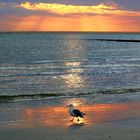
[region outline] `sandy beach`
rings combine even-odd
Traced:
[[[3,140],[32,140],[30,139],[39,140],[75,140],[79,139],[86,140],[105,140],[103,139],[110,140],[121,140],[125,139],[130,140],[139,140],[140,138],[140,126],[137,125],[140,124],[140,120],[130,120],[128,121],[122,121],[111,123],[112,122],[108,123],[97,124],[92,126],[76,125],[72,125],[66,128],[44,127],[33,128],[9,129],[0,129],[0,139]]]
[[[132,140],[140,140],[140,109],[139,111],[140,106],[140,102],[131,102],[109,103],[102,103],[88,104],[84,104],[85,100],[84,98],[70,98],[66,99],[62,98],[57,98],[53,99],[49,99],[39,100],[25,101],[6,103],[1,104],[0,131],[0,140],[32,140],[30,139],[39,140],[75,140],[79,139],[86,140],[125,140],[123,139]],[[84,120],[81,119],[80,122],[75,121],[71,123],[71,118],[68,113],[66,106],[70,102],[75,103],[76,108],[80,109],[87,114]]]

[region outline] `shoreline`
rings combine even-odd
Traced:
[[[106,139],[113,140],[120,140],[125,139],[132,140],[136,140],[140,139],[140,109],[139,111],[140,105],[140,101],[134,100],[137,96],[133,100],[125,102],[127,100],[121,100],[124,102],[107,102],[112,99],[114,96],[107,100],[107,98],[102,98],[102,102],[100,102],[101,99],[96,98],[96,102],[92,102],[95,98],[91,99],[91,97],[67,98],[52,98],[40,100],[27,100],[20,102],[7,103],[1,104],[0,109],[1,113],[0,120],[0,140],[32,140],[30,139],[38,140],[66,140],[64,139],[73,140],[81,139],[83,140],[87,139],[88,140],[102,140]],[[70,122],[71,118],[68,113],[66,105],[72,103],[79,109],[87,114],[84,120],[80,120],[80,123],[74,122]]]
[[[90,102],[93,103],[97,102],[102,103],[106,103],[125,102],[140,101],[140,88],[136,88],[132,89],[112,89],[102,90],[98,90],[92,93],[93,92],[85,93],[81,93],[74,95],[73,94],[75,93],[70,93],[66,96],[65,97],[65,93],[51,93],[43,94],[45,93],[35,94],[30,94],[12,95],[1,95],[0,98],[0,103],[6,103],[27,101],[30,100],[31,102],[36,100],[40,100],[42,101],[44,100],[55,99],[59,100],[64,99],[75,98],[94,99],[94,102]],[[107,101],[103,99],[108,99]]]

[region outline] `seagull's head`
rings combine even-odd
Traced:
[[[70,108],[73,108],[73,105],[71,104],[66,107]]]

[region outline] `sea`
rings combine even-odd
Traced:
[[[140,33],[113,33],[79,32],[1,32],[0,35],[0,101],[4,101],[24,99],[33,99],[53,97],[76,97],[84,95],[85,96],[98,95],[100,94],[109,96],[113,95],[117,95],[130,93],[132,95],[136,93],[140,93]]]

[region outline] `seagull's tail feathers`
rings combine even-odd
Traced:
[[[82,112],[82,115],[86,115],[87,114]]]

